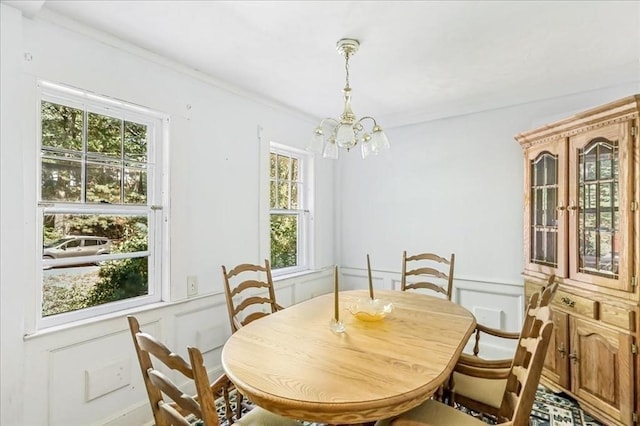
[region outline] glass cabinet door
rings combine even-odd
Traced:
[[[566,277],[566,217],[565,202],[566,162],[565,149],[567,143],[563,140],[550,144],[528,150],[526,158],[527,174],[525,181],[526,212],[525,217],[525,255],[528,260],[526,268],[534,271]]]
[[[625,251],[625,235],[630,235],[632,222],[626,219],[627,214],[621,214],[621,209],[629,208],[631,201],[626,199],[627,189],[631,184],[632,165],[630,158],[630,139],[624,136],[627,125],[623,123],[609,126],[571,139],[570,171],[572,180],[570,184],[570,248],[570,271],[571,278],[590,283],[630,291],[628,267],[632,258],[631,249]]]

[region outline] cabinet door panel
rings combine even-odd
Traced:
[[[568,314],[554,309],[552,319],[554,323],[554,328],[545,359],[543,374],[553,382],[564,388],[568,389],[570,385],[569,380],[569,336],[568,329],[569,323]]]
[[[526,264],[525,269],[548,274],[554,274],[559,277],[567,277],[567,199],[566,183],[567,179],[567,141],[563,139],[531,148],[526,152],[525,161],[524,195],[525,205],[525,221],[524,244]]]
[[[572,390],[574,394],[616,419],[625,424],[631,424],[633,409],[633,369],[631,347],[634,338],[629,334],[611,330],[580,319],[571,318],[571,374]]]
[[[625,291],[632,292],[630,273],[633,262],[633,243],[627,240],[633,235],[633,222],[629,213],[633,194],[633,169],[632,140],[630,136],[631,122],[624,122],[610,125],[572,137],[569,146],[569,277],[578,281]]]

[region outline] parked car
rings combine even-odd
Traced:
[[[84,236],[68,236],[48,244],[44,245],[43,250],[43,259],[56,259],[69,257],[98,255],[111,253],[111,242],[107,237]]]

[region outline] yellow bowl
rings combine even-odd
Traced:
[[[393,305],[391,302],[380,299],[371,299],[367,298],[365,299],[359,299],[348,307],[348,310],[359,320],[370,322],[379,321],[383,319],[393,311]]]

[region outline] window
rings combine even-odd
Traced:
[[[159,301],[161,296],[161,254],[164,230],[162,211],[163,180],[162,157],[167,118],[150,110],[77,90],[41,82],[39,117],[39,181],[38,226],[42,247],[37,256],[41,265],[40,320],[37,327],[42,328],[149,303]]]
[[[275,275],[299,271],[309,269],[310,235],[309,217],[310,191],[309,178],[311,166],[311,160],[307,153],[277,144],[272,143],[270,153],[270,242],[271,266]]]

